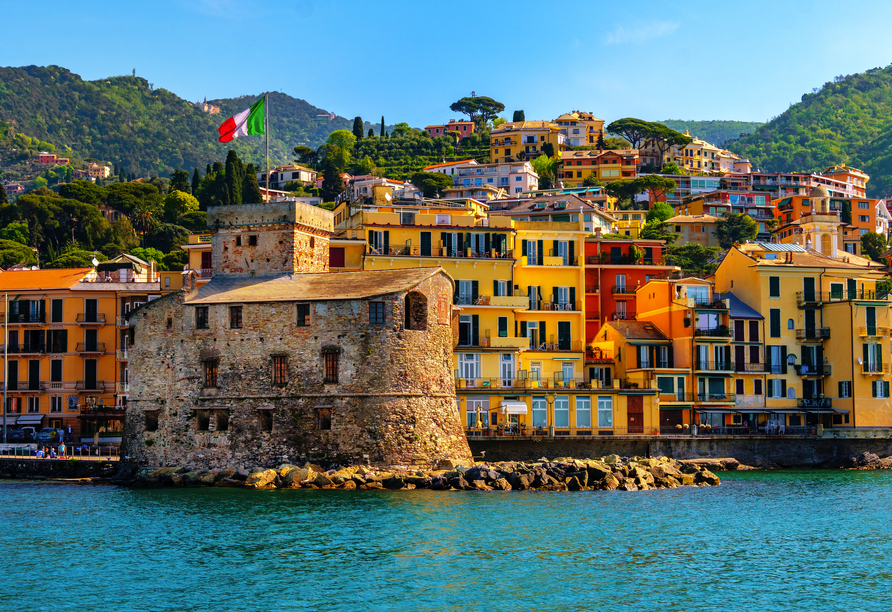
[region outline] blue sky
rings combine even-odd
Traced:
[[[148,2],[46,2],[36,16],[33,2],[0,0],[4,29],[0,66],[61,65],[89,80],[132,72],[187,99],[228,97],[277,89],[348,118],[358,115],[377,123],[383,113],[388,123],[405,121],[416,127],[456,117],[448,105],[473,91],[505,103],[508,118],[514,109],[524,109],[528,119],[551,119],[571,109],[587,110],[608,121],[627,116],[649,119],[724,119],[764,121],[782,112],[805,93],[838,75],[858,72],[892,62],[892,40],[887,31],[892,13],[892,2],[764,1],[725,3],[716,8],[693,2],[483,2],[471,3],[328,0],[152,0]]]

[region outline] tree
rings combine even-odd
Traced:
[[[728,249],[736,243],[743,243],[756,237],[759,229],[758,223],[744,213],[734,213],[720,220],[717,225],[716,232],[716,236],[720,245],[724,249]]]
[[[157,248],[163,253],[168,252],[188,242],[190,231],[186,228],[175,224],[167,223],[159,223],[154,225],[145,237],[144,241],[147,246]]]
[[[129,254],[142,260],[147,262],[154,261],[158,264],[162,262],[164,255],[160,250],[151,247],[147,248],[136,247],[130,250]]]
[[[16,242],[27,246],[29,243],[29,228],[26,222],[14,222],[8,224],[0,230],[0,240]]]
[[[229,199],[229,203],[234,205],[243,203],[242,196],[242,187],[244,172],[244,166],[237,154],[234,150],[229,150],[226,161],[225,177],[226,187]]]
[[[666,152],[673,146],[684,147],[691,143],[692,139],[660,123],[651,122],[647,124],[648,128],[646,135],[646,140],[655,148],[659,151],[660,155],[659,165],[662,166]]]
[[[362,140],[364,133],[364,127],[363,122],[360,116],[356,116],[354,119],[352,132],[356,139],[357,140]]]
[[[523,110],[515,110],[513,113],[512,122],[521,122],[525,121],[525,114]]]
[[[50,269],[79,268],[93,268],[92,260],[95,259],[100,262],[108,260],[107,256],[102,253],[83,249],[70,249],[48,263],[44,267]]]
[[[592,172],[584,178],[582,185],[586,187],[603,187],[606,185],[598,179],[596,172]]]
[[[552,159],[555,155],[554,146],[551,142],[546,142],[542,144],[541,150],[544,154]]]
[[[862,255],[876,261],[881,262],[880,256],[888,250],[888,244],[886,238],[881,234],[874,232],[869,232],[861,236],[861,249]],[[0,237],[4,237],[1,232]]]
[[[531,164],[539,177],[539,189],[551,189],[556,179],[556,174],[558,162],[555,158],[543,154],[532,160]]]
[[[293,150],[295,155],[297,156],[294,161],[298,163],[315,169],[320,157],[317,151],[305,146],[296,146]]]
[[[169,191],[172,192],[176,190],[187,194],[191,194],[190,174],[184,170],[177,169],[173,173],[170,180]]]
[[[368,132],[367,137],[368,138],[370,139],[375,137],[375,133],[373,128],[369,128]]]
[[[323,180],[321,194],[323,201],[328,202],[334,201],[344,190],[345,187],[342,175],[342,169],[336,160],[336,148],[332,145],[324,145],[319,149],[324,149],[326,154],[322,161],[322,176]]]
[[[651,239],[662,240],[669,244],[673,244],[678,237],[678,235],[672,232],[669,224],[658,219],[648,222],[640,229],[638,237],[642,239]]]
[[[131,216],[133,212],[140,204],[144,203],[153,210],[153,214],[159,215],[163,212],[162,198],[157,188],[153,185],[142,183],[115,183],[105,187],[107,198],[107,204],[113,209],[126,215]]]
[[[385,120],[383,114],[381,118],[380,129],[380,133],[379,135],[381,139],[385,138]]]
[[[640,119],[630,118],[624,118],[610,123],[607,127],[608,132],[621,136],[628,141],[633,149],[638,149],[641,142],[646,139],[650,129],[649,123]]]
[[[670,162],[663,166],[659,174],[667,175],[671,175],[682,176],[688,174],[674,162]]]
[[[655,202],[646,215],[646,222],[650,223],[654,222],[658,223],[662,223],[675,216],[674,208],[669,204],[665,202]]]
[[[667,249],[666,261],[673,265],[679,266],[685,274],[707,276],[713,273],[718,266],[718,262],[713,261],[722,250],[718,247],[707,247],[694,243],[690,243],[680,246],[673,246]]]
[[[374,173],[376,168],[374,162],[370,156],[366,155],[362,160],[358,161],[355,167],[357,174],[362,175],[370,175]]]
[[[605,140],[605,148],[609,150],[618,150],[627,149],[631,148],[631,144],[624,139],[619,137],[606,137]]]
[[[411,129],[409,125],[404,122],[400,122],[395,125],[393,131],[393,137],[405,137],[410,133]]]
[[[502,124],[507,123],[507,120],[501,117],[495,117],[497,118],[493,119],[492,124],[493,128],[497,127]]]
[[[203,211],[195,211],[183,215],[176,220],[176,224],[189,230],[192,232],[205,232],[207,229],[207,213]],[[249,204],[254,202],[245,202]]]
[[[608,194],[618,199],[617,207],[622,207],[624,202],[630,202],[634,196],[644,191],[645,187],[633,179],[632,181],[614,181],[607,184],[605,190]]]
[[[33,251],[29,247],[18,242],[4,239],[0,239],[0,267],[5,269],[17,265],[36,265],[38,261]]]
[[[665,198],[677,188],[676,182],[669,178],[658,175],[644,175],[635,179],[635,182],[643,187],[642,191],[648,191],[650,195],[650,201],[657,202]]]
[[[491,98],[483,96],[476,96],[474,97],[465,97],[453,103],[449,108],[453,111],[468,115],[471,121],[475,123],[478,129],[482,129],[485,124],[494,119],[505,109],[504,104],[496,101]]]
[[[264,201],[263,194],[261,190],[256,177],[256,173],[247,173],[243,185],[242,202],[246,204],[261,203]]]
[[[194,167],[194,172],[192,176],[191,189],[190,193],[194,195],[198,189],[201,179],[198,168]]]
[[[76,181],[59,186],[59,195],[64,198],[72,199],[97,206],[102,205],[106,199],[106,189],[96,185],[89,181]]]
[[[332,148],[327,151],[326,158],[332,158],[333,163],[337,165],[339,172],[343,172],[349,163],[351,158],[353,148],[356,142],[355,136],[350,132],[346,130],[337,130],[328,135],[327,144]]]
[[[452,178],[448,175],[444,173],[436,173],[418,172],[413,175],[411,182],[422,191],[422,195],[428,198],[441,197],[444,189],[453,187],[454,183]]]
[[[173,271],[182,271],[188,262],[188,253],[181,249],[175,249],[164,256],[161,262],[166,270]]]
[[[599,130],[599,133],[596,145],[598,150],[602,151],[608,147],[603,134],[603,130]]]
[[[847,199],[843,201],[841,215],[841,219],[843,223],[851,225],[852,221],[851,202]]]
[[[163,205],[164,209],[164,219],[169,223],[173,223],[181,215],[199,210],[199,202],[195,197],[187,193],[177,190],[172,190],[164,199]]]

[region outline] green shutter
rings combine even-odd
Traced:
[[[770,333],[771,337],[781,337],[781,319],[780,315],[781,313],[780,309],[770,309]]]
[[[498,337],[508,337],[508,317],[498,317]]]
[[[769,297],[780,297],[780,281],[779,277],[769,277]]]

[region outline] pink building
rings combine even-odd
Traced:
[[[41,152],[39,155],[39,163],[47,164],[51,164],[56,163],[56,155],[51,153]]]
[[[474,133],[475,125],[472,121],[464,121],[450,120],[447,124],[431,125],[424,128],[428,133],[432,137],[444,136],[447,132],[458,132],[460,141]]]

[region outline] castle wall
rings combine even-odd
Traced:
[[[367,460],[380,465],[428,465],[446,457],[468,464],[472,457],[458,416],[451,360],[452,334],[451,318],[452,282],[445,274],[438,272],[412,289],[421,303],[410,301],[410,308],[418,317],[426,300],[426,329],[406,329],[406,292],[394,293],[363,300],[329,300],[310,302],[310,325],[297,326],[297,302],[243,303],[243,328],[230,330],[230,304],[209,305],[209,329],[195,329],[195,307],[188,304],[189,293],[179,292],[147,304],[130,317],[136,340],[131,350],[131,391],[125,426],[124,453],[150,465],[183,465],[189,467],[253,467],[308,460],[350,462]],[[338,383],[324,382],[325,351],[338,352]],[[273,357],[287,358],[287,383],[273,385]],[[384,302],[385,324],[369,323],[369,302]],[[217,362],[217,387],[204,387],[204,361]]]

